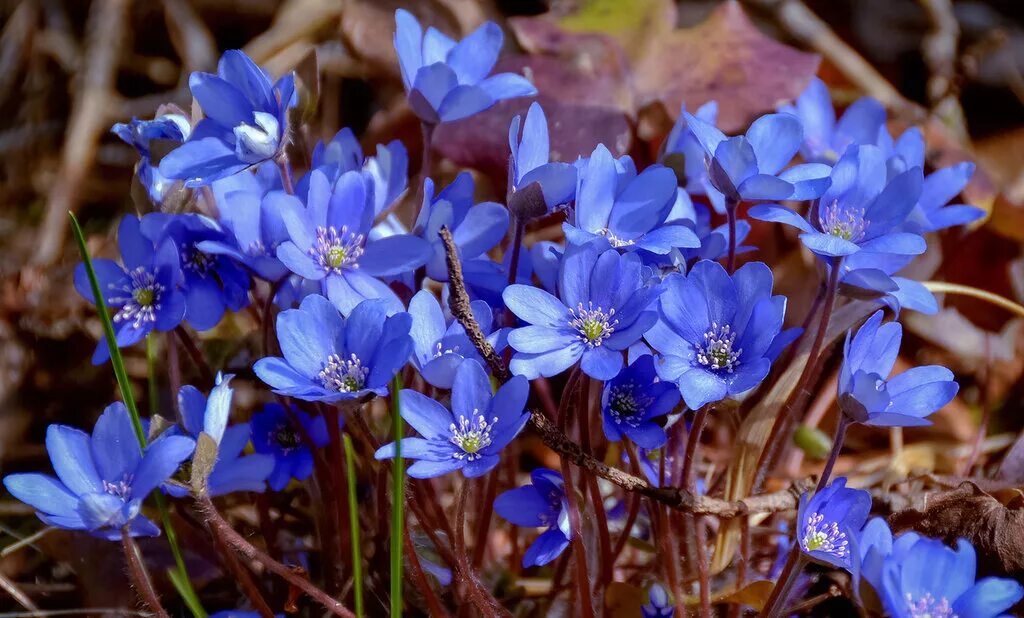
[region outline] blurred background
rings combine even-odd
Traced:
[[[713,98],[720,103],[719,125],[729,134],[799,94],[815,73],[827,82],[839,107],[867,94],[885,103],[894,135],[912,124],[924,127],[931,168],[971,159],[979,168],[963,199],[991,213],[982,223],[942,234],[925,261],[913,264],[913,277],[969,284],[1024,303],[1024,7],[1020,0],[749,0],[745,2],[622,0],[291,0],[7,0],[0,5],[0,472],[47,468],[42,440],[49,422],[88,426],[116,395],[109,367],[88,363],[101,329],[93,311],[72,289],[71,273],[79,258],[66,226],[69,209],[83,222],[94,255],[112,254],[113,229],[120,215],[149,207],[133,200],[132,179],[137,154],[109,132],[112,123],[153,116],[163,102],[191,109],[187,83],[191,71],[212,71],[222,50],[241,48],[275,75],[297,69],[309,122],[294,133],[292,162],[301,170],[313,144],[351,126],[367,151],[396,137],[407,144],[415,171],[421,153],[418,123],[405,102],[392,42],[395,7],[404,6],[449,35],[463,36],[489,18],[505,30],[505,52],[496,70],[520,71],[536,83],[550,122],[555,158],[571,161],[601,142],[645,165],[653,161],[683,102],[692,109]],[[980,462],[992,453],[1018,452],[1024,394],[1021,320],[977,301],[950,297],[938,316],[905,315],[910,335],[902,354],[914,363],[941,362],[953,368],[964,387],[933,428],[907,434],[909,447],[896,462],[889,458],[888,434],[860,428],[847,442],[882,474],[952,473],[952,461],[975,448]],[[117,552],[85,537],[53,534],[34,542],[35,550],[0,553],[0,576],[48,607],[133,606],[109,579],[120,566]],[[530,104],[520,98],[438,131],[435,171],[442,184],[464,167],[476,171],[478,200],[504,195],[508,122]],[[789,316],[802,316],[813,294],[814,263],[779,227],[757,224],[750,239],[791,298]],[[240,372],[241,406],[253,406],[258,393],[244,387],[255,337],[244,313],[202,336],[211,364]],[[0,499],[0,548],[40,528],[25,506],[3,495]],[[145,352],[139,346],[126,352],[130,371],[144,384]],[[559,235],[559,221],[548,220],[531,228],[528,242]],[[981,419],[988,419],[988,440],[974,445]],[[19,607],[0,591],[0,609]],[[818,401],[821,419],[832,400]]]

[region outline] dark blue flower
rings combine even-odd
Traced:
[[[793,105],[782,106],[779,111],[791,114],[800,119],[803,127],[804,141],[799,151],[807,161],[832,164],[836,162],[850,145],[876,145],[881,131],[885,131],[886,111],[880,102],[870,97],[862,97],[850,105],[837,122],[833,105],[827,86],[815,76]]]
[[[190,385],[183,386],[178,393],[178,405],[182,418],[183,430],[196,439],[201,432],[211,436],[218,445],[217,460],[208,478],[208,495],[217,496],[238,491],[264,492],[266,486],[265,481],[275,467],[274,457],[262,454],[242,455],[250,440],[250,424],[244,423],[227,426],[233,392],[229,385],[232,376],[218,376],[216,384],[207,399],[198,389]],[[168,486],[168,491],[173,495],[183,495],[185,492],[176,492],[177,487]]]
[[[254,365],[254,372],[278,394],[310,401],[332,402],[361,399],[373,394],[385,395],[389,381],[406,363],[413,348],[412,339],[409,335],[412,319],[406,312],[388,316],[386,304],[378,300],[362,301],[345,320],[327,299],[317,294],[305,297],[298,309],[287,310],[278,315],[276,332],[284,357],[269,357],[261,359]]]
[[[649,602],[641,607],[641,612],[642,618],[673,618],[675,610],[668,593],[665,588],[658,583],[653,583],[649,589],[648,594]]]
[[[120,540],[122,527],[127,526],[132,536],[157,536],[160,530],[139,512],[146,497],[177,471],[181,463],[191,455],[195,444],[191,437],[164,435],[154,441],[142,452],[126,408],[120,402],[109,405],[98,420],[91,436],[83,431],[64,425],[50,425],[47,431],[46,446],[57,477],[39,473],[12,474],[4,478],[4,485],[13,496],[36,509],[38,517],[48,525],[73,530],[84,530],[111,540]]]
[[[253,415],[251,421],[253,445],[257,453],[272,456],[274,464],[267,481],[272,491],[280,491],[285,488],[292,478],[301,481],[309,477],[313,470],[313,455],[301,431],[299,431],[281,405],[272,403],[264,406],[262,411]],[[293,409],[292,414],[312,443],[318,447],[327,446],[329,439],[326,423],[323,417],[313,417],[301,411]]]
[[[744,200],[804,200],[817,198],[828,188],[830,167],[816,163],[800,164],[781,171],[793,158],[803,140],[803,134],[799,119],[789,114],[768,114],[754,121],[745,135],[728,138],[714,126],[684,111],[689,130],[696,138],[704,150],[710,185],[723,194],[727,200],[737,203]]]
[[[136,174],[141,184],[145,188],[150,199],[156,205],[161,205],[165,197],[174,184],[174,180],[164,177],[152,163],[151,143],[157,140],[164,143],[163,147],[173,144],[179,144],[188,138],[192,129],[189,119],[181,113],[170,112],[159,115],[151,120],[141,120],[134,118],[128,123],[117,123],[111,129],[122,141],[134,147],[140,156],[136,169]]]
[[[459,364],[456,370],[451,396],[451,411],[433,399],[413,390],[403,390],[400,395],[400,415],[423,437],[403,438],[401,444],[402,458],[417,460],[408,469],[409,476],[416,478],[431,478],[459,470],[468,478],[479,477],[497,466],[500,451],[516,437],[529,419],[525,406],[529,391],[528,381],[518,375],[502,385],[492,396],[490,379],[479,362],[469,359]],[[377,460],[395,457],[395,442],[380,447],[375,456]]]
[[[514,199],[513,195],[536,183],[541,191],[547,212],[551,212],[574,199],[577,185],[577,171],[574,165],[562,162],[550,162],[550,152],[548,128],[545,115],[539,103],[533,102],[529,108],[520,138],[520,116],[514,116],[509,129],[509,144],[511,151],[509,163],[509,176],[508,189],[510,206]]]
[[[227,234],[216,222],[202,215],[192,214],[173,215],[162,213],[149,213],[142,218],[141,230],[158,245],[169,238],[177,248],[182,276],[182,287],[185,297],[185,320],[198,331],[209,330],[219,323],[226,310],[238,311],[249,303],[250,277],[231,257],[205,251],[203,247],[205,242],[224,243],[230,242]]]
[[[572,223],[567,223],[563,226],[568,242],[575,244],[583,244],[602,237],[612,247],[623,250],[640,249],[662,255],[678,248],[695,248],[699,246],[699,240],[691,229],[681,224],[665,224],[675,202],[677,183],[675,173],[667,167],[652,165],[638,175],[629,167],[623,175],[617,172],[615,160],[605,146],[599,144],[581,169]]]
[[[405,9],[398,9],[395,14],[396,22],[394,44],[398,57],[403,81],[410,105],[424,123],[434,125],[464,118],[488,109],[498,101],[510,98],[535,95],[537,91],[530,82],[521,76],[511,73],[503,73],[488,77],[498,57],[503,41],[502,31],[497,24],[488,21],[461,41],[457,42],[430,26],[424,33],[417,19]]]
[[[865,490],[846,488],[846,478],[838,477],[820,491],[810,496],[806,493],[802,495],[799,503],[796,526],[796,537],[802,552],[811,559],[838,567],[850,570],[854,562],[855,536],[865,524],[871,508],[871,495]]]
[[[656,363],[657,374],[663,379],[677,383],[687,406],[693,409],[730,397],[735,397],[757,386],[767,374],[776,351],[773,345],[779,338],[787,302],[783,295],[772,296],[773,277],[770,269],[761,262],[746,263],[730,276],[718,262],[702,260],[687,275],[673,274],[666,278],[660,304],[659,321],[645,334],[645,339],[661,354]]]
[[[413,340],[412,361],[425,381],[435,387],[449,389],[453,383],[457,367],[468,357],[483,362],[461,324],[455,319],[448,320],[434,294],[427,290],[421,290],[410,300],[408,312],[412,318],[411,336]],[[471,301],[471,308],[477,323],[492,345],[498,347],[500,332],[491,333],[493,317],[490,307],[483,301]]]
[[[193,96],[203,110],[205,118],[198,123],[185,143],[165,156],[160,163],[160,172],[168,178],[181,179],[190,187],[202,186],[278,156],[284,146],[287,133],[287,111],[295,102],[294,78],[291,73],[275,82],[241,50],[229,50],[220,58],[217,74],[196,72],[191,75],[189,85]]]
[[[378,298],[387,301],[391,311],[401,311],[403,307],[396,294],[379,277],[388,277],[410,272],[425,264],[431,255],[431,246],[422,239],[408,234],[399,234],[376,239],[369,236],[375,215],[372,194],[360,172],[346,172],[332,185],[320,170],[311,171],[305,205],[295,196],[278,191],[267,197],[276,201],[290,238],[278,246],[277,257],[293,272],[307,279],[320,281],[327,296],[346,316],[363,300]]]
[[[141,232],[139,218],[128,214],[121,221],[118,231],[118,240],[123,266],[106,259],[93,259],[94,270],[105,301],[112,311],[118,347],[127,347],[141,340],[153,330],[170,331],[181,323],[186,311],[185,299],[178,288],[182,278],[177,248],[170,238],[156,245]],[[95,301],[84,264],[80,264],[75,268],[74,280],[76,291],[91,302]],[[93,364],[103,363],[110,357],[106,341],[100,341],[92,357]]]
[[[847,334],[839,380],[839,404],[842,411],[851,421],[878,426],[922,426],[932,424],[925,418],[951,401],[958,391],[958,385],[953,379],[953,374],[949,369],[936,365],[914,367],[889,379],[899,351],[903,328],[897,321],[882,325],[883,311],[876,311],[854,335]]]
[[[903,255],[917,255],[925,251],[927,245],[919,235],[900,230],[917,201],[921,191],[922,173],[919,167],[911,168],[887,182],[886,161],[881,149],[868,145],[849,147],[831,172],[832,184],[814,207],[809,210],[807,220],[788,208],[774,204],[762,204],[749,209],[751,218],[782,223],[796,227],[801,231],[800,240],[809,250],[824,258],[842,257],[865,251]]]
[[[657,313],[648,309],[659,290],[645,284],[640,259],[636,254],[621,254],[613,249],[601,251],[593,244],[568,249],[562,259],[559,276],[559,297],[529,285],[513,284],[502,293],[506,305],[516,316],[530,325],[510,331],[507,342],[517,351],[511,362],[512,372],[531,378],[556,375],[580,360],[583,372],[596,379],[607,380],[618,374],[623,364],[623,351],[638,340],[656,321]]]
[[[524,553],[522,563],[524,567],[541,566],[547,564],[559,556],[569,544],[573,533],[570,524],[563,477],[558,472],[545,468],[537,468],[531,474],[532,484],[507,491],[496,498],[493,509],[502,517],[515,525],[523,527],[548,527],[546,531],[540,535]]]
[[[658,381],[652,355],[641,355],[614,378],[605,383],[602,393],[602,411],[604,432],[608,440],[617,442],[626,437],[643,449],[656,449],[665,444],[667,437],[663,428],[656,420],[669,414],[679,402],[680,397],[676,384]]]
[[[408,186],[408,153],[400,140],[394,140],[385,145],[377,145],[376,156],[365,157],[361,146],[351,130],[347,127],[340,130],[330,142],[318,142],[313,151],[310,169],[316,169],[325,175],[332,184],[348,171],[360,171],[366,178],[373,189],[374,213],[378,215],[396,202]],[[306,194],[309,175],[301,178],[296,187],[296,193]]]

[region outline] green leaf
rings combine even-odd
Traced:
[[[354,461],[353,446],[350,436],[346,433],[343,437],[345,455],[351,542],[355,609],[356,616],[360,618],[364,617],[363,602],[362,549],[361,547],[356,484],[356,470]]]
[[[391,384],[391,408],[395,446],[395,456],[393,460],[392,491],[392,513],[390,547],[390,607],[392,616],[402,616],[402,560],[404,522],[404,467],[401,454],[401,440],[404,434],[404,424],[400,412],[399,394],[402,387],[401,376],[396,374]]]

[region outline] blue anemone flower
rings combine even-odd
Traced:
[[[661,355],[656,364],[658,374],[662,379],[677,383],[687,406],[695,410],[706,404],[737,396],[757,386],[767,375],[776,351],[772,344],[780,337],[787,299],[780,295],[772,296],[773,277],[770,269],[761,262],[746,263],[730,276],[718,262],[703,260],[696,263],[688,275],[674,274],[666,278],[659,306],[659,320],[644,337]]]
[[[880,132],[885,130],[886,112],[881,103],[870,97],[862,97],[850,105],[837,122],[834,107],[827,87],[823,81],[814,76],[794,104],[781,107],[780,112],[792,114],[800,119],[803,127],[804,139],[800,149],[802,155],[807,161],[831,164],[836,162],[850,145],[877,145]]]
[[[643,449],[655,449],[664,445],[667,440],[666,432],[656,420],[669,414],[679,402],[680,395],[676,386],[670,382],[658,381],[655,369],[653,356],[646,354],[637,358],[615,377],[604,384],[601,401],[604,433],[609,440],[617,442],[626,437]]]
[[[532,484],[506,491],[495,499],[494,508],[496,513],[514,525],[524,527],[547,527],[548,529],[539,536],[524,553],[522,563],[524,567],[541,566],[549,563],[556,558],[568,547],[573,535],[570,522],[563,477],[558,472],[545,468],[538,468],[531,472]]]
[[[822,194],[817,206],[810,209],[806,219],[790,209],[777,204],[760,204],[750,209],[749,216],[759,220],[777,222],[796,227],[801,231],[800,240],[811,251],[824,258],[844,257],[862,251],[903,255],[918,255],[926,250],[925,240],[917,234],[901,231],[901,227],[917,201],[921,191],[922,173],[920,167],[913,167],[887,182],[886,161],[881,148],[867,145],[849,147],[831,172],[832,185]]]
[[[272,491],[282,491],[292,479],[302,481],[309,477],[313,470],[313,455],[301,432],[295,426],[283,407],[276,403],[265,404],[262,411],[253,415],[251,421],[253,446],[257,453],[272,457],[274,464],[267,481]],[[293,409],[292,414],[315,447],[324,447],[330,442],[325,419],[321,416],[313,417],[301,411]]]
[[[285,144],[288,109],[295,104],[294,76],[290,73],[275,82],[241,50],[229,50],[220,58],[217,74],[195,72],[190,76],[189,85],[193,96],[202,108],[205,118],[198,123],[185,143],[166,155],[160,163],[160,172],[168,178],[184,180],[187,187],[202,186],[278,156]]]
[[[181,113],[170,112],[159,115],[151,120],[141,120],[134,118],[128,123],[117,123],[110,130],[123,141],[134,147],[141,157],[136,166],[136,174],[141,184],[145,188],[150,199],[157,206],[161,205],[175,181],[164,176],[152,163],[151,145],[155,141],[163,142],[163,147],[172,144],[179,144],[188,138],[192,129],[189,119]]]
[[[837,477],[827,486],[813,495],[803,494],[799,502],[796,526],[796,537],[802,552],[811,559],[849,570],[853,568],[856,536],[865,524],[871,508],[871,496],[866,490],[846,488],[846,477]]]
[[[185,299],[178,288],[182,278],[177,248],[171,239],[166,239],[157,246],[141,232],[139,219],[132,215],[125,215],[119,225],[117,239],[124,266],[107,259],[94,259],[93,265],[99,286],[110,309],[118,347],[128,347],[141,340],[153,330],[170,331],[180,324],[186,312]],[[84,264],[77,264],[74,275],[75,289],[90,302],[96,303]],[[101,364],[110,357],[106,342],[101,340],[92,357],[93,364]]]
[[[408,153],[400,140],[394,140],[385,145],[377,144],[375,156],[366,157],[359,142],[350,128],[344,127],[336,134],[333,139],[326,143],[319,141],[314,148],[310,168],[320,170],[333,185],[345,172],[360,171],[366,177],[373,190],[374,214],[378,215],[396,202],[408,186]],[[309,175],[305,175],[296,185],[296,192],[303,195],[307,192]]]
[[[139,512],[146,497],[176,472],[183,461],[192,454],[195,444],[191,438],[175,435],[163,435],[150,443],[144,451],[140,448],[127,409],[118,401],[107,407],[96,423],[91,436],[76,428],[54,424],[47,429],[46,446],[57,477],[39,473],[12,474],[4,477],[4,485],[14,497],[36,509],[38,517],[48,525],[73,530],[83,530],[110,540],[120,540],[122,528],[127,526],[131,536],[158,536],[159,528]]]
[[[676,121],[665,142],[665,155],[661,162],[678,169],[677,165],[671,163],[672,155],[682,155],[682,169],[685,180],[684,190],[695,195],[706,195],[717,212],[724,213],[724,202],[722,194],[711,185],[708,176],[708,168],[705,162],[705,152],[701,144],[690,130],[687,121],[686,108],[684,104]],[[716,101],[709,101],[697,109],[694,116],[708,125],[715,126],[718,112],[718,105]]]
[[[251,431],[248,422],[227,426],[234,389],[229,386],[232,375],[219,376],[208,398],[192,385],[184,385],[178,392],[178,406],[182,416],[183,430],[196,439],[201,432],[211,436],[218,445],[217,460],[208,478],[209,496],[217,496],[240,491],[263,492],[266,488],[266,480],[274,468],[274,458],[268,455],[258,454],[243,455],[243,451],[249,442]],[[168,493],[177,496],[186,495],[176,486],[167,485]]]
[[[672,618],[675,614],[675,609],[667,591],[663,586],[658,583],[653,583],[648,590],[648,598],[649,602],[641,607],[641,612],[642,618]]]
[[[623,364],[623,351],[636,342],[656,322],[657,314],[649,308],[660,290],[645,284],[640,259],[636,254],[621,254],[612,248],[601,252],[594,244],[568,248],[562,259],[559,276],[559,297],[533,286],[518,284],[510,285],[503,293],[505,304],[514,314],[529,325],[509,332],[508,342],[517,351],[511,362],[511,370],[530,379],[540,376],[548,377],[558,374],[580,360],[583,372],[596,379],[607,380],[618,374]]]
[[[562,162],[551,162],[548,127],[545,115],[539,103],[533,102],[529,109],[520,135],[521,116],[517,115],[513,118],[509,130],[509,144],[511,152],[509,162],[508,200],[511,208],[514,204],[516,194],[536,184],[542,194],[546,212],[551,212],[572,201],[575,196],[577,185],[577,171],[574,165]],[[538,207],[538,212],[529,212],[533,217],[543,214]]]
[[[949,369],[936,365],[916,367],[889,378],[899,351],[903,328],[897,321],[882,325],[883,311],[876,311],[854,335],[847,334],[838,385],[840,410],[852,421],[877,426],[923,426],[932,424],[925,418],[951,401],[958,391],[958,385],[953,379],[953,374]]]
[[[376,239],[369,236],[375,215],[372,196],[360,172],[346,172],[333,186],[323,172],[314,169],[311,174],[305,206],[296,196],[277,191],[268,198],[276,200],[290,238],[278,246],[277,257],[293,272],[307,279],[321,281],[326,296],[347,316],[362,300],[375,298],[384,299],[392,312],[403,310],[402,303],[388,285],[377,278],[394,276],[413,271],[426,263],[431,254],[431,247],[423,239],[407,234],[399,234]]]
[[[829,186],[829,166],[817,163],[803,163],[781,171],[793,158],[803,140],[803,132],[798,118],[788,114],[768,114],[754,121],[744,136],[728,137],[714,126],[684,111],[689,130],[697,139],[704,151],[710,185],[723,194],[726,200],[735,203],[745,200],[804,200],[818,198]]]
[[[584,244],[598,238],[604,239],[612,247],[626,251],[640,249],[663,255],[675,249],[699,247],[700,241],[691,229],[684,225],[665,223],[676,200],[677,179],[673,170],[659,165],[652,165],[637,175],[631,167],[621,174],[617,172],[615,159],[604,145],[598,145],[587,161],[581,165],[573,222],[563,225],[567,240],[574,244]]]
[[[403,438],[401,444],[402,457],[416,460],[408,469],[409,476],[416,478],[431,478],[459,470],[468,478],[478,477],[492,470],[499,461],[499,452],[517,436],[530,418],[525,408],[529,390],[529,383],[519,375],[502,385],[492,396],[490,379],[480,363],[470,358],[461,362],[455,372],[451,396],[451,411],[433,399],[413,390],[405,389],[400,394],[400,414],[422,437]],[[396,444],[392,442],[379,448],[374,457],[379,460],[394,458]]]
[[[503,35],[499,26],[493,22],[486,22],[458,43],[431,26],[424,32],[416,17],[404,9],[398,9],[395,14],[396,24],[394,44],[398,57],[402,78],[411,108],[425,124],[434,125],[461,119],[485,110],[502,100],[516,97],[537,95],[537,89],[522,76],[511,73],[502,73],[488,77],[497,59],[503,43]]]
[[[309,401],[333,402],[362,399],[368,396],[387,394],[387,382],[405,365],[413,348],[412,339],[409,335],[412,320],[408,313],[399,313],[388,317],[386,303],[378,300],[362,301],[345,320],[327,299],[318,294],[305,297],[298,309],[287,310],[278,315],[276,330],[283,356],[262,358],[254,366],[254,372],[278,394]]]
[[[920,196],[904,227],[909,231],[920,233],[933,232],[948,228],[973,222],[984,217],[986,213],[983,209],[967,204],[948,204],[963,191],[974,172],[976,167],[974,163],[966,161],[931,172],[924,179]]]
[[[412,318],[411,336],[413,340],[412,362],[426,382],[437,388],[451,389],[457,368],[466,358],[483,361],[461,324],[455,319],[448,320],[434,294],[427,290],[421,290],[414,295],[409,304],[408,312]],[[500,330],[492,333],[493,313],[485,301],[475,300],[470,305],[476,321],[492,346],[499,348]]]
[[[250,276],[231,257],[205,251],[204,242],[230,243],[227,233],[213,220],[199,214],[181,214],[151,213],[142,217],[141,230],[158,245],[166,239],[172,239],[179,253],[179,262],[182,274],[182,289],[185,296],[185,320],[197,330],[202,331],[212,328],[218,324],[227,310],[238,311],[249,304]]]

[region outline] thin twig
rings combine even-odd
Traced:
[[[27,610],[33,616],[38,616],[40,611],[39,607],[18,587],[16,583],[1,573],[0,574],[0,587],[12,597],[17,602]]]
[[[170,618],[160,602],[148,573],[143,563],[139,550],[126,526],[122,530],[122,545],[130,576],[137,592],[143,601],[158,618]]]

